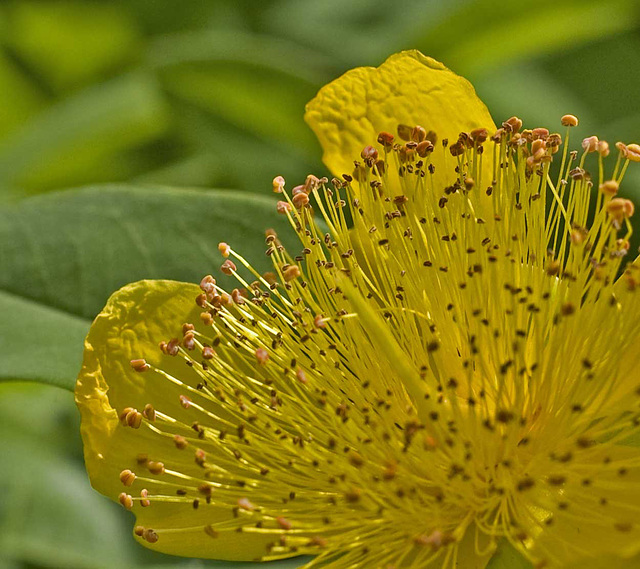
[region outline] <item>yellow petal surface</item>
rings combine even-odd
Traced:
[[[194,509],[190,500],[176,501],[176,489],[188,488],[191,496],[203,473],[193,461],[193,451],[186,454],[175,447],[172,435],[160,436],[151,429],[146,421],[139,429],[124,427],[119,420],[119,415],[126,406],[142,410],[147,403],[178,420],[186,417],[186,411],[181,407],[179,397],[186,391],[153,373],[139,373],[130,368],[130,360],[144,357],[152,366],[161,366],[164,371],[194,386],[197,380],[183,359],[164,356],[158,348],[158,340],[178,336],[183,322],[198,322],[200,310],[193,301],[200,291],[197,286],[173,281],[141,281],[126,286],[114,294],[93,324],[86,340],[83,366],[76,385],[76,401],[81,413],[81,432],[84,444],[85,460],[92,486],[115,501],[123,491],[137,498],[144,487],[155,495],[166,496],[166,500],[156,499],[146,508],[136,501],[132,509],[140,526],[153,529],[160,536],[152,549],[180,556],[237,560],[252,560],[265,553],[266,545],[274,537],[228,531],[213,539],[203,529],[209,524],[233,519],[233,509],[205,503],[204,498],[198,509]],[[194,478],[181,481],[166,473],[160,476],[153,475],[140,464],[141,456],[164,463],[165,467]],[[139,476],[131,487],[126,487],[120,482],[119,475],[123,469],[129,469]],[[149,545],[145,540],[136,537],[144,545]]]
[[[444,137],[455,143],[460,132],[485,127],[493,134],[495,126],[487,108],[477,96],[472,85],[437,61],[414,50],[393,54],[379,68],[365,67],[353,69],[321,89],[315,98],[306,107],[305,119],[318,138],[323,149],[323,161],[336,176],[353,171],[353,161],[360,158],[360,152],[367,145],[375,145],[378,133],[384,130],[395,135],[399,123],[411,126],[420,125],[426,129],[435,131],[441,141]],[[442,181],[453,167],[445,171],[444,162],[447,157],[439,143],[431,161],[436,165],[435,183]],[[447,158],[455,165],[450,154]]]

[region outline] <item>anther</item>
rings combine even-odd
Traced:
[[[285,530],[290,530],[292,527],[292,523],[288,520],[285,518],[280,516],[276,518],[276,521],[281,528]]]
[[[221,266],[221,270],[224,274],[229,276],[233,274],[237,269],[237,268],[234,262],[227,258]]]
[[[147,499],[148,497],[148,490],[146,489],[142,489],[140,494],[142,499],[141,498],[140,503],[142,507],[146,507],[150,506],[151,502]]]
[[[288,265],[283,272],[284,281],[289,282],[296,279],[301,276],[301,271],[297,265]]]
[[[614,180],[609,180],[599,185],[599,189],[602,193],[609,196],[613,196],[617,194],[619,187],[619,183]]]
[[[126,509],[128,510],[132,509],[133,505],[133,500],[132,496],[124,492],[123,492],[119,494],[118,499],[119,503]]]
[[[265,365],[269,358],[269,353],[263,348],[258,348],[255,352],[255,356],[259,365]]]
[[[204,346],[202,350],[202,355],[203,359],[209,360],[211,359],[215,356],[215,352],[212,347],[208,346]]]
[[[157,533],[152,529],[145,529],[143,533],[143,537],[147,542],[152,543],[152,544],[157,542],[159,538],[158,537]]]
[[[281,214],[285,214],[292,211],[292,207],[290,203],[285,201],[278,201],[276,205],[276,209],[277,213]]]
[[[561,119],[561,124],[566,127],[576,127],[579,123],[579,121],[577,117],[571,114],[565,114]]]
[[[185,437],[184,437],[180,435],[174,435],[174,443],[176,447],[177,448],[181,450],[187,447],[189,443],[188,442]]]
[[[302,369],[298,369],[296,373],[296,378],[299,382],[303,384],[307,384],[309,382],[305,373]]]
[[[143,526],[137,525],[139,526],[135,526],[134,530],[134,534],[139,537],[142,537],[144,533],[145,529]]]
[[[180,395],[179,398],[180,403],[183,408],[188,409],[191,405],[192,401],[189,397],[184,395]]]
[[[137,372],[143,372],[150,368],[145,359],[135,359],[130,361],[130,364],[133,369]]]
[[[597,150],[600,156],[605,157],[609,156],[610,152],[609,143],[603,140],[598,141],[598,148]]]
[[[154,461],[149,461],[147,464],[147,468],[151,474],[158,475],[160,475],[164,473],[165,469],[164,465],[162,462]]]
[[[626,146],[626,158],[633,162],[640,162],[640,145],[633,143]]]
[[[294,205],[297,209],[301,209],[306,206],[309,202],[309,197],[306,193],[302,192],[298,194],[297,194],[292,197],[292,201]]]
[[[285,186],[285,179],[281,176],[275,176],[272,182],[273,192],[276,193],[282,193]]]
[[[221,241],[218,245],[218,249],[222,256],[225,258],[229,257],[230,251],[230,246],[226,243]]]
[[[126,469],[121,472],[119,476],[120,480],[124,486],[131,486],[135,480],[137,476],[130,470]]]
[[[582,142],[582,148],[588,153],[594,152],[598,150],[599,140],[597,136],[592,136],[585,138]]]
[[[394,135],[388,132],[382,132],[378,133],[377,142],[380,143],[388,152],[392,148],[394,140]]]
[[[246,498],[239,498],[237,502],[239,508],[240,508],[247,511],[254,511],[257,507]]]

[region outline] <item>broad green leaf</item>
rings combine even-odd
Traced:
[[[32,379],[72,388],[80,364],[82,341],[90,321],[100,310],[111,293],[128,282],[148,278],[162,278],[198,282],[204,274],[214,273],[225,286],[236,287],[235,281],[218,272],[223,259],[217,249],[218,242],[225,240],[252,261],[258,270],[268,270],[272,264],[264,254],[264,230],[272,226],[293,251],[300,249],[286,218],[275,214],[275,201],[255,194],[163,188],[143,188],[127,186],[99,186],[33,197],[0,210],[0,305],[3,317],[0,321],[0,379]]]
[[[168,119],[165,106],[153,77],[141,72],[122,76],[105,83],[93,86],[48,108],[18,129],[0,143],[0,186],[25,188],[33,192],[57,187],[81,184],[90,181],[128,177],[139,166],[119,154],[128,151],[157,138],[166,128]]]
[[[68,388],[73,382],[81,365],[83,342],[90,325],[90,321],[15,295],[0,291],[0,377],[0,381],[13,380],[37,381]]]

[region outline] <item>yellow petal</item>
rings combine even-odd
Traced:
[[[126,286],[114,294],[93,324],[86,340],[83,366],[76,385],[76,401],[81,413],[81,432],[84,444],[85,461],[93,487],[114,500],[124,491],[137,498],[146,484],[138,478],[131,487],[124,487],[119,478],[120,472],[128,468],[139,476],[152,476],[138,461],[139,454],[146,454],[151,461],[161,461],[195,477],[202,475],[193,461],[193,451],[186,454],[175,447],[172,438],[156,435],[146,423],[136,430],[120,425],[119,414],[125,407],[132,407],[141,411],[147,403],[179,419],[185,411],[179,404],[180,388],[154,373],[139,373],[130,368],[130,360],[144,357],[150,364],[191,382],[193,372],[182,359],[163,355],[158,348],[158,340],[179,336],[183,322],[198,323],[200,310],[193,301],[201,291],[197,286],[173,281],[142,281]],[[151,506],[142,508],[140,502],[135,502],[132,510],[136,515],[138,525],[155,530],[160,537],[151,547],[156,550],[180,556],[237,560],[252,560],[266,553],[266,545],[274,537],[228,531],[213,539],[203,530],[207,525],[234,518],[231,508],[204,503],[196,510],[190,501],[174,502],[152,500]],[[171,478],[160,492],[174,499],[180,481]],[[143,545],[149,545],[144,539],[137,538]]]
[[[638,464],[638,448],[614,445],[609,448],[594,451],[589,462],[580,463],[576,460],[573,466],[580,477],[588,480],[587,486],[578,478],[571,481],[563,490],[561,500],[567,504],[567,510],[557,510],[550,525],[542,525],[545,529],[534,540],[531,553],[534,558],[548,560],[552,567],[576,563],[572,567],[591,567],[590,563],[597,567],[600,559],[617,558],[619,562],[608,567],[637,567],[630,562],[640,551],[640,525],[637,520],[640,509],[640,468]],[[603,469],[605,463],[615,467]]]
[[[353,160],[359,159],[361,150],[368,145],[375,145],[379,131],[388,131],[395,135],[398,124],[411,126],[420,125],[426,129],[435,131],[439,139],[447,138],[455,143],[460,132],[483,127],[493,133],[495,126],[487,108],[477,96],[473,87],[467,80],[455,74],[439,62],[414,50],[394,54],[378,68],[364,67],[351,70],[321,89],[315,98],[306,107],[305,119],[317,136],[324,151],[323,161],[336,176],[353,171]],[[444,175],[445,154],[438,143],[432,161],[436,166],[436,176]]]

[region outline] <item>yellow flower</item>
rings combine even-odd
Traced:
[[[76,391],[88,470],[94,487],[137,514],[136,539],[154,549],[178,555],[235,560],[268,560],[307,554],[316,556],[306,567],[484,567],[502,537],[541,567],[627,566],[640,550],[640,450],[629,441],[640,430],[639,267],[626,262],[634,204],[617,196],[626,167],[640,155],[637,145],[617,144],[618,158],[608,162],[609,144],[592,136],[583,141],[581,150],[571,152],[566,141],[577,118],[565,115],[562,136],[541,128],[526,131],[515,116],[497,129],[468,82],[417,51],[391,56],[381,67],[356,69],[323,88],[307,109],[306,119],[321,140],[326,164],[337,177],[330,182],[312,176],[288,193],[284,178],[275,178],[273,188],[282,198],[277,207],[300,237],[300,250],[286,251],[272,233],[266,238],[275,271],[260,276],[231,245],[220,243],[224,273],[236,276],[241,288],[226,292],[208,275],[197,285],[165,281],[135,282],[114,294],[91,328]]]

